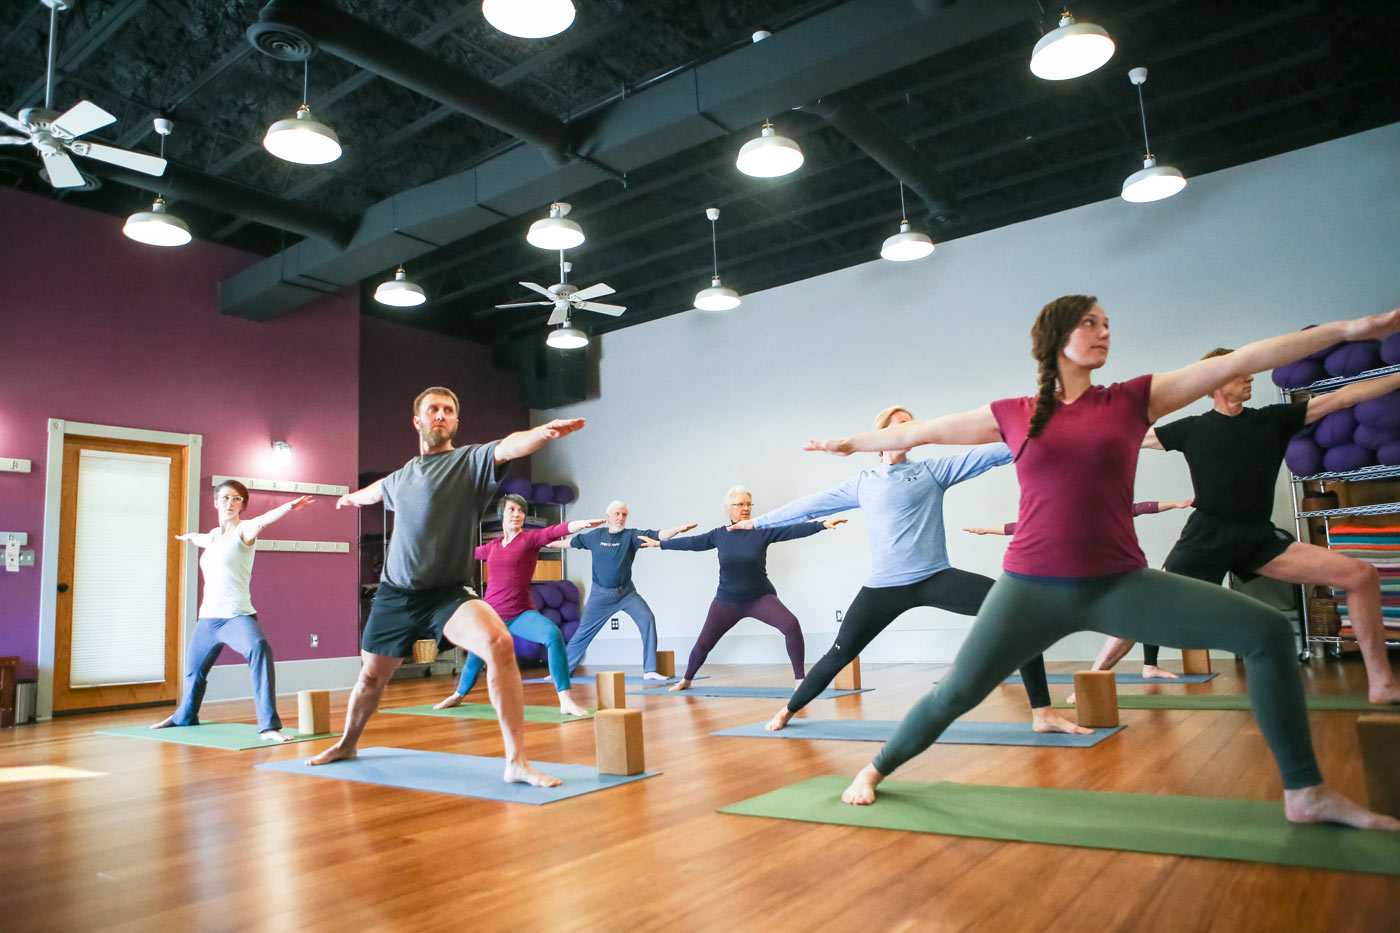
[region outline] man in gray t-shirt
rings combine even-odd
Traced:
[[[350,697],[344,733],[339,742],[305,763],[313,766],[355,757],[358,740],[391,677],[416,640],[444,638],[486,660],[489,692],[500,722],[506,753],[505,781],[555,787],[561,782],[532,768],[523,752],[523,691],[509,632],[494,610],[469,589],[477,524],[507,461],[527,456],[549,441],[583,428],[584,419],[561,419],[485,444],[455,448],[452,443],[458,427],[458,399],[450,389],[432,386],[415,399],[413,422],[420,436],[420,455],[392,474],[338,500],[336,508],[382,503],[395,513],[395,527],[381,579],[362,638],[362,670]]]

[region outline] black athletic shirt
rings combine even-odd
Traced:
[[[1166,450],[1180,450],[1186,457],[1195,492],[1194,509],[1217,518],[1245,522],[1271,522],[1276,480],[1288,442],[1306,423],[1307,401],[1276,404],[1256,409],[1246,408],[1233,417],[1213,410],[1201,415],[1184,418],[1156,428],[1156,436]]]

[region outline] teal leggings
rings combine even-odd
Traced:
[[[566,652],[566,645],[559,627],[537,610],[528,610],[506,623],[507,629],[516,637],[545,645],[548,652],[548,666],[557,692],[568,690],[571,685]],[[482,659],[473,653],[469,653],[455,693],[464,697],[474,686],[485,663]]]
[[[936,687],[917,702],[872,763],[884,776],[929,747],[956,718],[974,707],[1011,673],[1067,635],[1087,629],[1140,642],[1151,642],[1184,649],[1226,649],[1244,658],[1252,709],[1281,773],[1284,789],[1308,788],[1323,781],[1312,748],[1292,630],[1285,616],[1263,604],[1219,586],[1155,570],[1141,569],[1130,573],[1088,581],[1041,580],[1004,575],[992,587],[950,671]]]

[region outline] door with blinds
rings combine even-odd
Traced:
[[[64,439],[56,617],[53,711],[67,712],[174,700],[178,695],[181,606],[184,598],[183,544],[173,538],[184,531],[188,447],[114,439],[69,436]]]

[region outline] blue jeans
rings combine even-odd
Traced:
[[[281,728],[282,724],[275,705],[275,673],[270,647],[254,616],[240,615],[229,618],[199,618],[188,648],[182,701],[172,718],[176,725],[186,726],[199,724],[198,715],[207,686],[209,674],[225,645],[247,658],[255,699],[259,731]]]
[[[643,598],[630,586],[614,589],[595,585],[588,598],[579,625],[567,645],[567,661],[570,672],[578,666],[588,646],[610,617],[620,612],[626,613],[638,628],[643,642],[642,659],[645,672],[656,672],[656,629],[654,615]]]
[[[568,690],[571,684],[566,658],[565,643],[559,627],[537,610],[528,610],[505,624],[513,636],[545,645],[547,649],[550,673],[557,692]],[[474,685],[485,663],[479,656],[469,652],[456,692],[460,696],[466,695]]]

